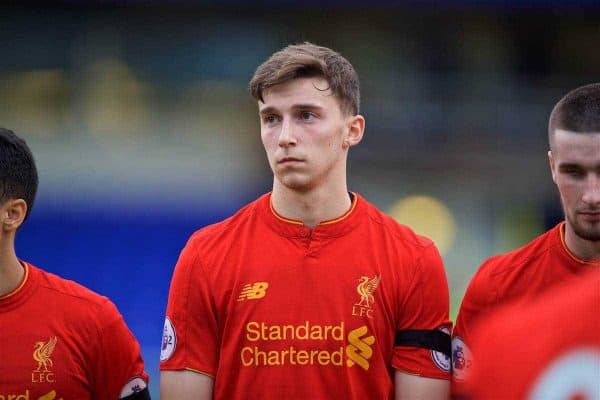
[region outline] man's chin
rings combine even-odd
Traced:
[[[312,188],[311,183],[308,179],[303,179],[300,177],[287,176],[279,179],[282,184],[287,188],[294,191],[299,192],[303,192],[308,191]]]
[[[600,242],[600,224],[595,224],[591,227],[584,227],[580,225],[572,225],[572,229],[575,234],[579,237],[585,240],[595,242]]]

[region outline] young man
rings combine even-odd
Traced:
[[[262,141],[274,176],[273,190],[224,221],[196,232],[183,250],[175,270],[168,302],[161,356],[161,398],[167,400],[214,399],[447,399],[449,389],[450,347],[449,297],[443,263],[433,243],[392,220],[356,193],[347,192],[346,165],[348,150],[362,140],[365,121],[359,113],[359,89],[357,73],[346,59],[330,49],[307,43],[285,47],[257,68],[249,89],[258,102]]]
[[[470,347],[473,328],[480,317],[493,313],[500,307],[511,302],[524,303],[536,298],[543,292],[600,266],[600,84],[591,84],[574,90],[559,101],[551,113],[548,130],[550,149],[548,156],[552,178],[558,188],[566,220],[521,248],[507,254],[493,257],[484,262],[470,283],[462,303],[453,335],[453,391],[458,397],[461,393],[462,381],[467,379],[472,363]]]
[[[11,131],[0,128],[0,361],[0,399],[27,399],[50,400],[69,399],[128,400],[149,399],[146,375],[138,344],[115,307],[109,300],[73,282],[59,278],[17,258],[14,246],[16,232],[31,211],[37,190],[38,178],[34,159],[26,143]]]
[[[520,399],[549,400],[567,399],[571,400],[600,399],[600,271],[593,271],[582,281],[574,281],[562,288],[548,291],[528,307],[511,306],[489,319],[485,319],[473,338],[473,370],[466,389],[468,399],[516,400]]]

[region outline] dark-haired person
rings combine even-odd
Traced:
[[[149,399],[146,375],[138,344],[114,305],[107,299],[73,282],[44,271],[18,258],[14,247],[15,235],[31,211],[38,186],[38,176],[33,156],[26,143],[11,131],[0,128],[0,399],[64,400],[71,399],[92,400]]]
[[[450,344],[449,297],[445,273],[439,253],[433,243],[392,220],[356,193],[347,192],[346,163],[349,149],[361,141],[366,121],[359,113],[359,79],[352,65],[337,52],[308,43],[283,48],[258,67],[250,83],[250,92],[258,102],[261,137],[274,177],[272,192],[264,195],[226,220],[198,231],[190,238],[178,261],[171,284],[161,352],[161,398],[165,400],[213,399],[447,399],[449,392]]]
[[[472,363],[470,345],[473,328],[481,317],[494,313],[500,306],[516,302],[524,304],[538,297],[542,293],[566,281],[584,277],[587,271],[600,268],[600,84],[590,84],[571,91],[558,102],[551,113],[548,130],[549,146],[548,156],[552,178],[558,189],[565,217],[564,221],[526,245],[509,253],[492,257],[483,263],[469,285],[462,303],[453,334],[453,393],[460,397],[463,380],[467,379]]]

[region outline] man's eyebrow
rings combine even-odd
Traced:
[[[321,106],[313,103],[303,103],[295,105],[291,108],[296,109],[305,109],[318,110],[322,110],[324,107]]]
[[[268,106],[264,108],[259,110],[259,114],[268,114],[274,112],[276,110],[275,108],[271,106]]]
[[[570,162],[564,162],[566,163],[561,163],[559,164],[559,168],[582,168],[582,166],[576,163]]]
[[[583,170],[600,171],[600,164],[592,165],[585,165],[574,162],[565,162],[563,163],[559,163],[558,168],[561,170],[574,169]]]
[[[325,109],[323,108],[325,107],[312,103],[302,103],[298,104],[295,104],[291,106],[292,110],[313,110],[317,111]],[[261,109],[259,110],[259,114],[263,115],[272,113],[277,112],[277,108],[272,106],[268,106]]]

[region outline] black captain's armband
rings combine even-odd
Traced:
[[[151,398],[147,387],[142,390],[127,396],[123,398],[120,399],[122,400],[151,400]]]
[[[397,332],[395,338],[395,346],[407,346],[424,348],[440,352],[449,357],[451,356],[451,338],[449,334],[436,329],[434,330],[405,330]]]

